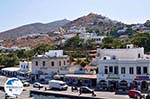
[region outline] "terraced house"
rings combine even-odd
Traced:
[[[69,57],[68,55],[63,55],[63,50],[49,50],[49,52],[47,52],[43,55],[39,55],[35,56],[32,60],[32,75],[33,73],[32,79],[35,80],[40,80],[45,81],[45,80],[47,81],[51,79],[52,79],[53,75],[58,74],[63,67],[64,69],[64,67],[69,65],[70,62]]]
[[[111,87],[115,89],[121,88],[125,90],[126,89],[132,88],[136,88],[142,90],[148,90],[149,86],[150,76],[150,56],[144,54],[144,49],[143,47],[139,48],[134,48],[132,44],[131,45],[127,45],[127,48],[123,49],[97,49],[97,57],[96,59],[98,63],[98,67],[97,82],[99,88],[104,89],[111,89]]]

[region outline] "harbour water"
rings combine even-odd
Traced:
[[[33,95],[34,99],[72,99],[70,98],[59,97],[51,96],[39,95],[34,95],[36,94]]]

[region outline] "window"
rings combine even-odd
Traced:
[[[125,67],[121,67],[121,74],[125,74]]]
[[[59,61],[59,66],[61,66],[61,61]]]
[[[38,66],[38,61],[37,62],[36,60],[35,65]]]
[[[43,66],[44,68],[46,64],[45,65],[45,61],[42,62]]]
[[[64,65],[66,65],[66,61],[64,61]]]
[[[71,61],[67,60],[67,64],[68,63]]]
[[[143,67],[143,73],[145,74],[149,73],[147,71],[147,67]]]
[[[138,57],[139,59],[141,56],[139,52]]]
[[[54,66],[54,61],[52,61],[51,64],[51,66]]]
[[[109,68],[109,73],[112,73],[113,71],[113,67],[111,65]]]
[[[136,70],[137,74],[141,74],[141,67],[137,67]]]
[[[106,57],[103,57],[103,60],[106,60]]]
[[[108,74],[108,66],[105,66],[105,74]]]
[[[135,68],[131,67],[129,69],[129,74],[134,74],[134,69]]]
[[[97,57],[100,57],[100,53],[97,53]]]
[[[26,69],[28,69],[28,65],[26,65]]]
[[[112,59],[115,60],[116,58],[115,54],[114,56],[113,54]]]
[[[118,66],[115,66],[114,69],[114,74],[118,74]]]

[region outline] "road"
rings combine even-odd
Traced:
[[[115,93],[113,92],[105,92],[95,91],[97,99],[98,98],[112,99],[129,99],[128,95],[115,95]],[[80,92],[73,92],[71,91],[71,87],[69,87],[67,91],[61,91],[53,90],[49,90],[45,91],[45,89],[43,88],[39,90],[40,89],[35,89],[35,88],[31,90],[44,91],[44,92],[53,93],[63,94],[70,95],[79,96],[79,93]],[[81,94],[80,96],[85,96],[92,97],[92,95],[90,94]]]
[[[95,91],[96,95],[96,97],[104,98],[109,99],[128,99],[130,98],[126,95],[115,95],[115,93],[111,92],[105,92]],[[23,91],[21,95],[17,98],[15,99],[34,99],[30,97],[29,98],[29,94],[30,90],[34,90],[45,91],[45,90],[46,89],[42,88],[40,90],[37,88],[33,88],[31,84],[29,87],[24,87],[25,90]],[[56,93],[61,94],[74,95],[79,96],[79,93],[77,92],[71,92],[71,88],[69,87],[67,91],[58,91],[48,90],[45,92]],[[2,76],[0,76],[0,85],[3,86],[4,86],[4,84],[7,79],[6,77]],[[0,99],[5,99],[5,92],[1,91],[0,92]],[[91,94],[81,94],[81,96],[86,96],[91,97]],[[44,85],[44,87],[48,87],[47,85]]]

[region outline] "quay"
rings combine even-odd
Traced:
[[[39,90],[40,89],[35,89],[35,88],[31,90],[30,91],[30,96],[37,95],[51,96],[60,97],[75,99],[129,99],[128,95],[118,95],[113,92],[107,92],[95,91],[96,96],[94,97],[90,94],[84,94],[84,93],[80,95],[79,96],[79,92],[71,92],[71,88],[69,87],[67,91],[52,90],[46,90],[45,92],[44,88],[43,88]]]
[[[30,93],[32,97],[32,94],[36,94],[41,95],[50,96],[61,97],[75,99],[107,99],[105,98],[100,98],[96,97],[84,96],[75,95],[71,94],[72,95],[64,93],[50,92],[51,91],[48,92],[35,90],[31,90]]]

